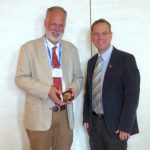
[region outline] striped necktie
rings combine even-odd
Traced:
[[[102,102],[102,91],[101,86],[102,70],[103,63],[103,59],[100,55],[100,57],[98,57],[95,67],[93,75],[93,83],[92,87],[93,101],[93,111],[98,114],[99,113],[103,113]]]

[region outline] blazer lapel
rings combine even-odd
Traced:
[[[103,87],[107,84],[106,81],[110,81],[108,79],[110,75],[110,73],[114,66],[116,61],[117,60],[116,55],[117,50],[114,48],[113,49],[108,65],[105,73],[103,84]]]
[[[46,50],[45,45],[44,37],[40,39],[39,40],[39,44],[38,42],[39,46],[38,44],[39,59],[43,67],[43,68],[48,76],[50,77],[52,73],[51,71],[49,62]]]
[[[90,65],[89,64],[90,70],[89,71],[90,75],[90,79],[92,79],[95,67],[98,56],[98,54],[96,54],[93,58]]]
[[[66,48],[63,42],[64,41],[61,41],[61,45],[62,55],[62,61],[61,59],[62,63],[62,64],[61,68],[62,66],[63,79],[66,85],[67,81],[65,77],[67,76],[65,75],[66,73],[64,72],[68,71],[64,68],[69,66],[66,64],[68,63],[68,59],[70,59],[66,52],[65,53],[65,48]],[[66,63],[66,61],[67,61],[67,62]]]

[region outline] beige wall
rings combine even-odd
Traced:
[[[0,0],[0,16],[1,20],[0,27],[0,90],[1,97],[0,102],[0,150],[28,150],[28,141],[23,128],[22,120],[24,105],[24,94],[15,86],[14,81],[17,60],[20,46],[25,42],[31,39],[37,38],[43,35],[44,31],[43,26],[43,22],[45,15],[46,8],[55,5],[59,5],[65,8],[68,12],[68,17],[66,30],[64,35],[64,39],[73,42],[78,48],[83,71],[85,75],[86,65],[87,61],[91,54],[90,49],[89,31],[90,23],[90,1],[86,0],[80,1],[82,0],[43,0],[45,1],[37,0],[25,0],[27,1],[19,0]],[[129,150],[148,150],[150,145],[150,136],[149,132],[150,122],[149,120],[150,116],[150,91],[150,82],[149,77],[150,72],[148,67],[150,63],[150,60],[148,56],[150,56],[150,28],[150,17],[149,13],[150,7],[150,1],[148,0],[95,0],[91,0],[91,9],[92,15],[91,19],[92,23],[95,19],[104,18],[111,22],[113,34],[113,45],[120,49],[127,51],[135,55],[141,75],[141,88],[140,101],[138,111],[138,117],[140,130],[140,134],[132,137],[129,141]],[[83,90],[79,99],[75,104],[76,122],[74,132],[74,141],[72,146],[72,150],[88,150],[89,148],[87,135],[84,131],[82,125]],[[96,52],[93,49],[93,54]]]

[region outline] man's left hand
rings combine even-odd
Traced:
[[[76,94],[76,90],[72,88],[67,89],[70,90],[71,90],[72,95],[74,98]],[[72,99],[71,101],[67,101],[66,103],[68,104],[72,103]]]
[[[122,140],[123,141],[124,140],[128,140],[130,138],[130,134],[119,130],[118,130],[114,133],[118,134],[118,135],[121,141]]]

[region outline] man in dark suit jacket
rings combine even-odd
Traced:
[[[111,24],[104,19],[99,19],[93,23],[91,28],[92,32],[91,34],[93,43],[98,50],[98,54],[94,55],[88,62],[86,86],[84,106],[83,117],[84,128],[88,131],[89,135],[89,139],[91,150],[127,150],[127,141],[131,135],[135,134],[139,132],[138,127],[136,113],[137,108],[139,99],[140,83],[140,77],[139,73],[134,56],[126,52],[121,51],[117,49],[111,45],[112,34],[111,29]],[[95,111],[94,100],[95,98],[93,90],[94,79],[93,75],[95,72],[97,62],[100,57],[103,59],[103,64],[101,70],[101,79],[99,82],[100,89],[99,91],[101,96],[99,96],[98,111]]]

